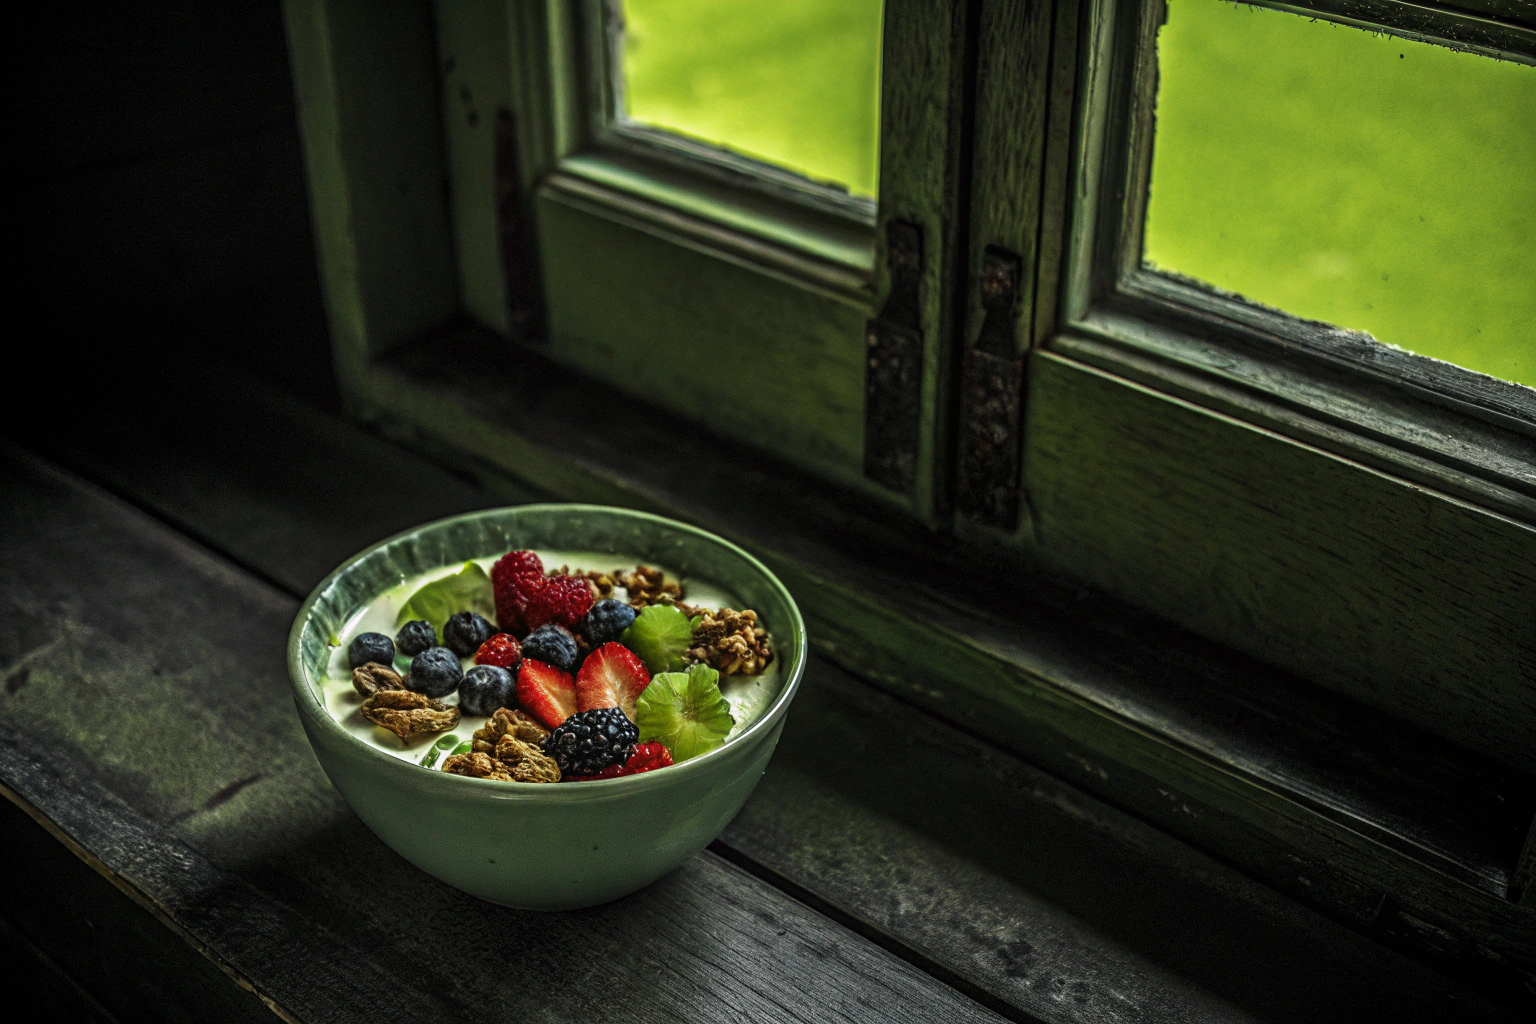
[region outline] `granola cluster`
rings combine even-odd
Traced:
[[[502,737],[510,736],[524,743],[539,746],[549,737],[549,731],[520,709],[509,709],[504,707],[499,709],[489,718],[484,726],[473,734],[472,741],[473,750],[486,753],[493,753]]]
[[[501,708],[474,734],[471,742],[474,755],[484,757],[506,774],[506,779],[523,782],[559,782],[561,776],[557,763],[543,751],[542,745],[551,733],[521,710]],[[448,767],[456,763],[452,757],[443,769],[458,774],[471,774],[468,762],[460,761],[457,768]]]
[[[723,607],[717,611],[697,610],[698,619],[686,657],[690,662],[707,664],[725,676],[740,674],[753,675],[764,672],[773,656],[766,631],[759,625],[757,614],[753,610],[737,611]]]
[[[654,604],[675,604],[685,595],[679,582],[667,580],[662,570],[640,565],[631,572],[618,574],[617,579],[626,590],[629,604],[637,608],[642,608]]]
[[[530,783],[598,780],[656,770],[711,751],[723,743],[736,722],[719,687],[720,676],[759,675],[773,662],[770,640],[755,611],[688,605],[682,583],[651,566],[599,571],[563,567],[547,573],[536,551],[519,550],[501,557],[488,574],[469,561],[460,572],[424,581],[400,609],[395,637],[368,630],[353,637],[347,651],[352,687],[361,699],[361,717],[407,742],[429,733],[441,734],[420,754],[419,765],[459,776]],[[491,714],[467,741],[453,731],[461,722],[461,707],[446,702],[456,690],[465,715]],[[395,670],[409,657],[409,673]],[[650,732],[642,744],[640,720]]]
[[[378,690],[362,703],[361,713],[365,719],[394,733],[403,740],[421,733],[446,731],[457,725],[460,719],[459,708],[431,699],[420,693],[404,689]]]
[[[651,604],[671,604],[680,602],[685,590],[679,582],[667,579],[664,571],[640,564],[631,571],[622,570],[604,571],[575,569],[563,564],[558,571],[551,570],[549,576],[571,576],[586,580],[595,598],[599,600],[613,597],[616,589],[623,588],[626,592],[628,604],[641,609]]]

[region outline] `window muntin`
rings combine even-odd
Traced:
[[[623,32],[617,51],[615,121],[656,128],[763,161],[857,196],[873,197],[877,193],[882,0],[848,0],[831,5],[818,0],[784,0],[768,5],[746,5],[730,0],[616,0],[609,12]]]
[[[1158,96],[1143,257],[1148,267],[1171,270],[1291,314],[1369,332],[1382,341],[1523,384],[1536,382],[1536,173],[1536,68],[1284,13],[1211,0],[1169,0],[1167,22],[1158,35]]]

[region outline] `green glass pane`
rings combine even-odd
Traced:
[[[1170,0],[1168,21],[1158,37],[1160,84],[1144,257],[1149,265],[1181,273],[1295,315],[1369,332],[1383,342],[1521,383],[1536,384],[1536,68],[1277,12],[1210,0]]]
[[[624,114],[629,120],[683,134],[867,196],[877,194],[879,73],[882,0],[774,0],[758,4],[735,0],[624,0]]]

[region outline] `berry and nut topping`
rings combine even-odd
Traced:
[[[422,767],[471,778],[526,783],[602,781],[664,769],[719,748],[738,725],[732,699],[751,712],[768,700],[762,679],[775,659],[770,636],[756,612],[720,606],[699,596],[685,604],[685,584],[658,568],[591,569],[564,564],[549,572],[538,553],[519,549],[494,561],[472,562],[411,587],[361,617],[348,645],[334,654],[350,671],[347,702],[372,727],[371,743],[392,748]],[[475,730],[468,741],[452,733],[463,715]],[[728,700],[721,688],[726,679],[734,696]]]

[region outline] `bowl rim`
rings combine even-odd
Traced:
[[[440,518],[395,533],[353,554],[324,577],[312,590],[300,606],[289,633],[287,656],[290,681],[301,715],[331,735],[338,736],[365,753],[388,772],[403,771],[398,781],[413,788],[423,785],[463,786],[478,785],[478,790],[459,791],[464,797],[474,793],[533,796],[540,793],[555,799],[604,799],[684,782],[691,775],[706,770],[730,749],[745,750],[778,725],[799,687],[809,655],[804,619],[793,597],[776,575],[751,553],[723,537],[684,522],[620,506],[579,503],[530,503],[492,507]],[[778,591],[789,610],[795,642],[792,665],[774,702],[743,732],[712,751],[665,769],[609,779],[553,784],[479,779],[428,769],[368,744],[342,726],[318,699],[302,657],[303,631],[323,593],[346,571],[375,552],[405,537],[456,522],[521,510],[553,512],[597,512],[653,522],[721,546],[736,554]],[[429,783],[428,775],[442,781]]]

